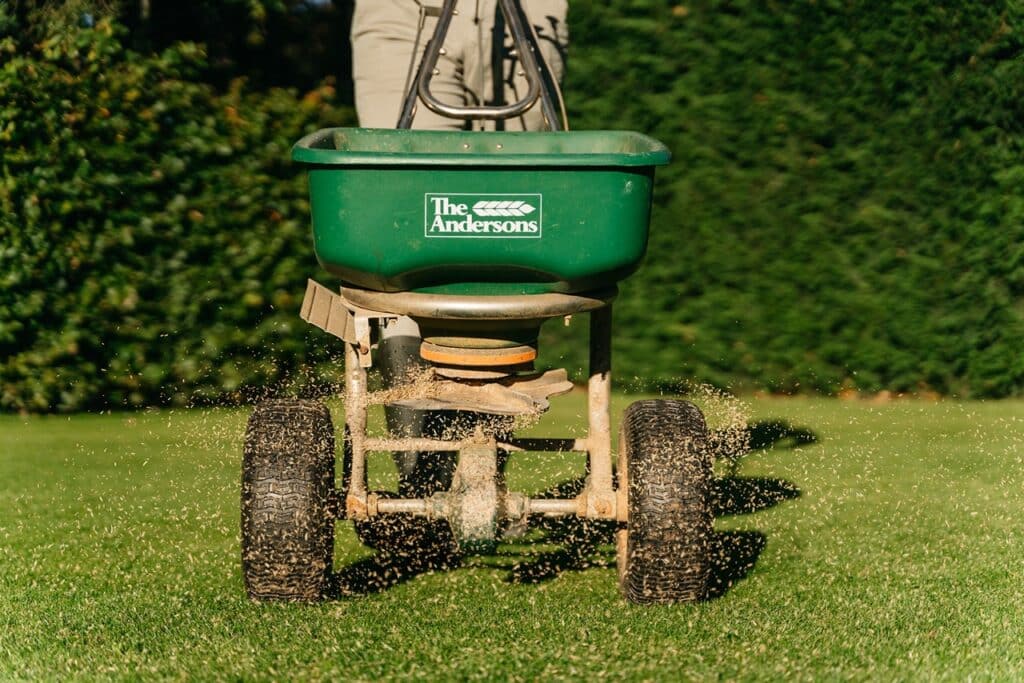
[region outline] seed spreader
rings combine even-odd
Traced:
[[[531,517],[571,516],[616,522],[619,582],[625,598],[636,603],[701,600],[709,579],[711,457],[703,415],[691,402],[642,399],[623,414],[614,470],[610,408],[612,309],[618,283],[637,268],[646,248],[655,167],[669,162],[667,147],[639,133],[611,131],[568,132],[561,129],[536,45],[512,0],[500,0],[531,86],[526,107],[540,102],[552,132],[440,132],[407,129],[419,100],[432,109],[467,118],[505,118],[521,113],[522,102],[500,107],[450,108],[431,97],[428,84],[455,0],[446,1],[403,109],[402,129],[323,129],[297,142],[292,158],[308,167],[314,248],[320,264],[342,284],[336,289],[309,281],[300,317],[337,338],[345,357],[345,424],[339,435],[323,402],[297,399],[268,401],[257,406],[246,431],[242,494],[243,573],[249,595],[255,599],[316,600],[330,591],[335,520],[353,519],[360,538],[385,558],[447,556],[489,551],[499,539],[524,532]],[[589,317],[588,427],[583,438],[527,438],[516,435],[517,418],[537,416],[548,408],[550,398],[572,390],[565,369],[535,370],[539,330],[546,320]],[[585,452],[588,467],[582,492],[567,498],[536,497],[508,489],[503,474],[504,461],[520,452]],[[419,371],[381,392],[368,390],[368,373],[380,365],[381,337],[402,318],[410,318],[420,327]],[[368,489],[367,453],[417,454],[409,485],[394,493]],[[424,415],[421,429],[372,434],[367,412],[375,403]],[[342,441],[341,476],[335,477],[335,439]]]

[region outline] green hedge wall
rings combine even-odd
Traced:
[[[667,2],[655,0],[577,0],[572,3],[572,49],[567,88],[577,127],[632,128],[652,133],[673,148],[674,164],[660,174],[649,255],[641,271],[624,285],[616,316],[619,378],[641,378],[640,383],[671,384],[680,376],[738,388],[784,391],[933,391],[964,396],[1018,396],[1024,388],[1024,67],[1024,2],[938,3],[926,0],[762,2],[758,0]]]
[[[295,316],[306,277],[317,272],[309,241],[306,183],[287,158],[294,138],[324,125],[352,123],[349,114],[332,106],[329,86],[301,98],[284,89],[246,95],[240,85],[223,95],[193,79],[203,57],[199,46],[184,44],[149,58],[124,50],[117,29],[103,21],[93,29],[63,31],[26,51],[16,51],[13,37],[0,41],[0,217],[0,406],[6,409],[41,411],[236,399],[244,389],[279,384],[298,367],[330,362],[324,355],[308,357],[307,329]]]
[[[637,129],[662,139],[674,150],[675,164],[659,173],[649,256],[638,274],[625,283],[616,310],[616,369],[624,386],[671,386],[681,379],[769,391],[932,391],[963,396],[1018,396],[1024,389],[1024,163],[1021,158],[1024,120],[1024,4],[1009,1],[984,3],[793,1],[573,0],[567,98],[574,127]],[[296,311],[306,276],[319,276],[309,243],[305,180],[288,159],[289,145],[307,130],[353,123],[350,109],[338,106],[329,85],[303,96],[288,90],[248,91],[242,82],[222,93],[201,82],[203,48],[185,43],[151,56],[126,51],[121,30],[106,21],[25,45],[0,7],[0,409],[42,411],[235,400],[270,387],[334,380],[338,369],[325,339],[298,320]],[[585,324],[547,330],[545,360],[583,367]]]

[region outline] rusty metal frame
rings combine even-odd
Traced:
[[[345,421],[350,445],[351,475],[348,493],[340,511],[346,518],[363,519],[382,514],[405,513],[452,521],[465,518],[466,512],[459,496],[472,489],[474,495],[486,490],[480,482],[474,483],[469,465],[463,466],[462,452],[509,452],[581,452],[587,454],[588,472],[584,488],[577,497],[565,499],[541,499],[506,490],[500,481],[495,496],[487,495],[488,505],[494,505],[495,519],[521,521],[530,515],[558,516],[575,515],[588,518],[625,521],[627,514],[622,487],[617,490],[613,479],[610,414],[612,309],[609,297],[603,298],[601,307],[586,306],[590,324],[587,435],[583,438],[510,438],[499,440],[478,435],[456,440],[421,438],[394,438],[370,436],[367,431],[367,415],[370,398],[367,386],[367,372],[372,351],[365,346],[367,335],[349,335],[345,345]],[[383,498],[369,492],[367,481],[367,453],[373,452],[409,451],[460,451],[460,462],[455,479],[464,490],[439,493],[424,499]],[[333,295],[346,303],[351,316],[363,315],[372,324],[378,323],[374,316],[393,317],[395,313],[378,313],[352,305],[349,299]],[[304,318],[316,325],[319,320],[311,319],[304,307]],[[481,522],[477,519],[474,533],[479,535]],[[328,309],[338,311],[338,305],[332,301]]]

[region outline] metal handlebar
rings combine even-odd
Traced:
[[[444,117],[468,120],[482,119],[491,120],[506,120],[523,114],[540,100],[544,117],[551,130],[563,130],[563,125],[555,106],[554,97],[546,83],[541,68],[543,63],[545,72],[549,73],[532,31],[527,30],[525,15],[517,0],[499,0],[499,5],[512,37],[515,51],[521,63],[528,86],[526,95],[517,102],[508,105],[478,106],[465,106],[445,104],[436,98],[430,90],[430,83],[436,72],[436,66],[455,11],[458,0],[444,0],[433,35],[428,43],[414,79],[404,101],[397,128],[410,129],[415,114],[417,99],[421,99],[428,109]]]

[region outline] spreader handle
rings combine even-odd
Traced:
[[[539,48],[524,23],[524,14],[517,0],[499,0],[500,6],[512,36],[514,45],[527,79],[528,89],[524,97],[515,103],[497,106],[462,106],[445,104],[436,98],[430,90],[430,83],[436,72],[436,66],[456,8],[457,0],[444,0],[433,35],[427,45],[412,86],[406,96],[397,128],[411,129],[417,99],[421,99],[428,109],[445,117],[468,120],[482,119],[491,120],[503,120],[513,118],[526,112],[540,99],[544,116],[551,130],[563,130],[562,122],[555,108],[551,93],[544,86],[544,79],[538,59],[544,61]]]

